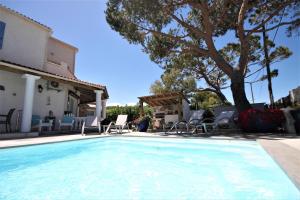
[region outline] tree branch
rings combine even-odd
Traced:
[[[276,10],[272,13],[264,20],[258,25],[252,29],[250,30],[245,30],[249,33],[247,33],[247,37],[248,37],[252,34],[256,32],[260,29],[275,16],[290,3],[293,1],[287,1],[287,2],[280,4],[280,5],[277,10]]]
[[[197,89],[193,92],[206,92],[204,91],[212,92],[216,93],[217,91],[216,90],[211,88],[209,88],[199,89],[201,88]]]
[[[238,17],[237,29],[237,33],[241,44],[240,43],[241,49],[239,61],[239,68],[241,72],[241,73],[245,74],[249,57],[248,55],[249,53],[249,43],[248,39],[245,35],[244,30],[244,20],[248,5],[248,0],[243,0],[243,2],[240,9]]]
[[[203,38],[205,34],[203,32],[199,30],[195,27],[185,22],[186,21],[181,20],[175,15],[171,13],[172,14],[170,14],[175,21],[188,30],[192,33],[196,35],[199,38]]]
[[[213,32],[214,28],[210,21],[209,14],[209,8],[207,2],[203,1],[201,3],[191,2],[189,2],[189,5],[196,8],[201,10],[201,12],[203,20],[203,25],[206,32],[204,36],[204,39],[209,51],[209,56],[215,61],[219,68],[223,70],[225,74],[229,75],[230,77],[233,72],[233,69],[231,65],[220,55],[216,48],[214,44],[213,37]]]
[[[189,48],[189,53],[190,52],[197,56],[205,56],[203,57],[209,56],[209,51],[207,49],[199,48],[199,47],[188,42],[184,40],[182,40],[182,37],[176,36],[171,35],[166,33],[161,32],[150,29],[144,28],[146,27],[139,26],[139,28],[148,32],[149,32],[155,36],[162,37],[164,37],[172,40],[185,45],[185,46]],[[187,49],[184,49],[184,51],[188,51]]]
[[[299,22],[300,22],[300,19],[298,19],[288,22],[282,22],[272,27],[265,30],[267,32],[268,32],[282,26],[289,25]],[[263,29],[259,29],[254,32],[251,33],[256,33],[263,32]],[[252,30],[245,30],[246,32],[250,32]]]

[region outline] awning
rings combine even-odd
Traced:
[[[74,86],[81,94],[80,98],[82,103],[95,102],[96,96],[94,92],[94,90],[102,90],[103,94],[102,99],[108,99],[109,97],[106,87],[102,85],[91,83],[77,79],[70,78],[66,77],[56,74],[51,73],[38,69],[14,63],[8,62],[9,61],[0,60],[0,69],[16,73],[24,74],[25,73],[40,76],[44,79],[46,80],[55,81],[62,83],[68,84]]]

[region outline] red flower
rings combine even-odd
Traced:
[[[285,118],[283,113],[281,110],[277,109],[270,109],[263,111],[251,108],[247,110],[240,113],[239,116],[239,123],[241,127],[244,131],[251,132],[272,132],[277,131],[280,126],[285,122]]]

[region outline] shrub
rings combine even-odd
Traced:
[[[128,116],[128,117],[127,121],[130,122],[134,120],[139,117],[139,107],[137,106],[108,106],[106,112],[107,112],[106,115],[107,121],[114,121],[116,120],[118,115],[123,114],[127,114]],[[152,109],[148,106],[144,106],[144,113],[147,115],[151,116],[152,114]]]
[[[284,115],[282,111],[278,109],[270,109],[263,111],[255,109],[252,108],[240,113],[239,116],[239,123],[242,129],[247,132],[277,132],[282,125],[285,121],[285,119]]]

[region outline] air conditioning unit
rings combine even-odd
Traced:
[[[60,92],[62,89],[61,90],[59,86],[61,85],[57,82],[55,81],[47,81],[47,90],[56,90],[54,91]]]

